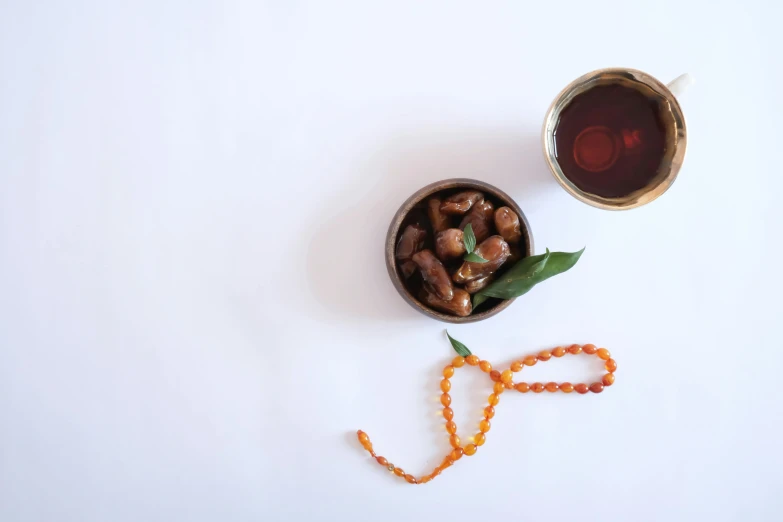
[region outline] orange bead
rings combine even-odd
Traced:
[[[433,477],[429,475],[422,477],[419,480],[419,484],[425,484],[432,480]]]
[[[457,424],[452,421],[450,421],[446,423],[446,431],[451,435],[455,434],[457,430]]]
[[[594,393],[600,393],[602,392],[604,388],[603,384],[599,382],[595,382],[590,385],[589,390]]]
[[[368,435],[364,432],[358,429],[357,434],[358,440],[362,443],[363,443],[370,440],[369,439]]]
[[[579,383],[574,386],[574,390],[581,394],[584,394],[588,392],[589,388],[587,384],[583,383]]]
[[[501,382],[498,382],[494,384],[493,388],[493,392],[497,395],[499,395],[505,391],[505,384]]]
[[[531,385],[531,390],[535,393],[540,393],[544,391],[545,387],[542,383],[538,382],[536,382]]]
[[[449,406],[451,402],[451,398],[449,394],[444,392],[441,396],[441,401],[442,405],[447,407]]]
[[[471,456],[475,454],[477,450],[477,446],[474,444],[467,444],[464,448],[464,455]]]
[[[559,388],[557,383],[555,382],[549,382],[545,385],[545,389],[549,392],[554,392],[558,391]]]
[[[404,474],[404,479],[409,483],[413,484],[417,484],[417,480],[411,475],[410,474],[406,474],[405,476]]]
[[[570,346],[569,345],[568,352],[572,354],[577,354],[581,353],[582,349],[581,345],[574,344]]]
[[[376,457],[376,461],[381,465],[385,467],[389,466],[388,465],[388,463],[387,459],[381,456],[377,456],[379,457]]]
[[[610,353],[607,349],[603,348],[599,348],[596,353],[599,358],[603,360],[607,360],[611,357]]]
[[[562,357],[566,352],[565,348],[561,347],[556,347],[556,348],[552,350],[552,355],[555,357]]]
[[[492,364],[485,360],[481,360],[483,361],[480,361],[479,366],[481,370],[487,373],[491,372],[492,368]]]
[[[485,419],[481,421],[480,420],[479,427],[480,432],[485,433],[489,431],[491,426],[489,420]]]
[[[457,355],[453,360],[451,364],[453,367],[458,368],[462,367],[465,363],[465,358],[461,356]]]
[[[615,379],[615,378],[614,374],[610,373],[603,375],[602,382],[604,386],[610,386],[614,383]]]
[[[373,448],[371,443],[368,441],[366,442],[362,442],[364,449],[371,453],[373,452]]]
[[[451,388],[451,384],[449,380],[447,379],[443,379],[440,383],[440,387],[443,392],[448,392]]]
[[[478,446],[482,446],[485,442],[486,438],[484,433],[479,432],[473,437],[475,445]]]
[[[617,364],[615,360],[610,358],[610,359],[606,360],[605,367],[606,370],[611,373],[616,371],[617,367]]]
[[[526,356],[523,360],[523,364],[527,366],[532,366],[536,364],[537,362],[537,357],[532,355],[528,356]]]
[[[451,435],[449,440],[452,447],[455,448],[460,447],[460,441],[459,437],[455,434]]]
[[[520,361],[516,361],[511,364],[510,368],[512,372],[520,372],[523,367],[523,363]]]
[[[449,467],[454,464],[454,460],[450,458],[450,454],[443,458],[444,459],[440,466],[441,469],[445,469]]]
[[[521,383],[517,383],[514,388],[518,391],[522,393],[526,393],[529,391],[530,387],[528,383],[523,382]]]
[[[499,402],[499,397],[494,393],[489,395],[488,400],[489,404],[492,406],[496,406]]]
[[[463,454],[463,449],[460,447],[458,447],[453,449],[449,456],[452,461],[456,461],[460,459],[461,458]]]
[[[508,383],[512,382],[513,378],[513,374],[511,370],[505,370],[501,373],[500,378],[500,380],[504,383]]]
[[[514,387],[514,383],[512,382],[507,382],[509,383],[504,383],[504,388],[507,389],[513,389]]]
[[[501,374],[498,370],[493,370],[489,372],[489,376],[491,380],[495,382],[499,382],[500,380]]]
[[[596,345],[591,344],[587,344],[582,347],[584,353],[591,355],[596,353],[597,349]]]
[[[485,418],[490,419],[494,417],[495,411],[493,406],[488,406],[484,408],[484,414]]]
[[[394,468],[393,472],[396,476],[400,476],[401,477],[405,475],[405,473],[403,469],[401,468]]]
[[[537,357],[539,361],[547,361],[552,357],[552,353],[548,350],[545,350],[540,352],[539,353]]]
[[[449,378],[453,376],[454,374],[454,367],[450,365],[443,368],[443,375],[445,378]]]
[[[443,410],[443,415],[446,420],[452,420],[454,415],[453,410],[449,407],[445,407]]]
[[[559,385],[560,390],[565,393],[570,393],[574,390],[574,386],[570,383],[568,382],[564,382]]]
[[[465,358],[465,360],[469,365],[474,366],[478,364],[479,364],[480,359],[475,355],[472,354]]]

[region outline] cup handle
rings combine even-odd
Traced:
[[[679,98],[685,91],[688,87],[694,83],[693,77],[690,74],[686,73],[679,76],[667,84],[668,89],[673,93],[675,97]]]

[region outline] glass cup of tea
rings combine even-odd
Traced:
[[[610,68],[590,72],[573,81],[556,96],[545,117],[542,137],[544,155],[552,174],[565,190],[584,203],[606,210],[626,210],[649,203],[665,192],[674,182],[684,159],[687,133],[683,113],[674,93],[682,92],[692,81],[689,75],[683,75],[666,85],[650,75],[634,69]]]

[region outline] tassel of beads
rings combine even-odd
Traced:
[[[491,428],[490,420],[495,416],[495,408],[499,403],[501,394],[506,390],[514,389],[522,393],[560,392],[585,394],[589,392],[600,393],[615,382],[614,372],[617,368],[617,364],[605,348],[597,348],[592,344],[581,345],[574,344],[567,347],[557,347],[551,351],[545,350],[512,363],[509,368],[503,371],[493,370],[490,363],[472,354],[466,357],[458,356],[443,370],[443,378],[440,382],[441,402],[452,449],[440,464],[430,474],[417,478],[391,463],[385,457],[376,455],[368,435],[361,430],[357,431],[358,440],[377,462],[395,475],[412,484],[426,484],[464,456],[473,456],[486,440],[486,434]],[[457,426],[453,421],[453,413],[449,392],[451,388],[450,378],[454,375],[455,369],[463,367],[466,363],[471,366],[477,366],[495,382],[492,393],[488,398],[488,405],[484,410],[484,417],[479,424],[479,431],[473,438],[473,442],[463,446],[457,434]],[[565,382],[559,384],[555,382],[513,383],[513,374],[520,371],[526,366],[530,366],[569,354],[577,355],[581,353],[595,355],[605,362],[606,373],[599,382],[573,384]]]

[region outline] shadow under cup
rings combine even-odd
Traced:
[[[607,210],[626,210],[649,203],[665,192],[675,180],[683,161],[686,147],[686,125],[679,103],[666,85],[648,74],[632,69],[603,69],[586,74],[574,81],[559,93],[546,114],[542,135],[544,156],[554,177],[566,191],[584,203]],[[612,128],[610,124],[604,125],[601,119],[602,104],[618,110],[618,118],[633,119],[633,104],[620,108],[624,96],[632,101],[635,95],[641,101],[642,109],[637,118],[644,118],[644,111],[648,112],[647,117],[655,119],[654,132],[650,133],[650,122],[637,121],[635,125],[625,125],[629,129]],[[653,141],[656,148],[647,153],[653,155],[653,163],[648,164],[646,173],[629,161],[623,162],[624,156],[635,152],[634,147],[652,146]],[[607,184],[617,182],[614,191],[593,189],[585,180],[591,176],[603,176]],[[583,127],[572,125],[575,113],[584,115]],[[570,131],[573,135],[568,137],[570,147],[563,151],[563,139]],[[638,128],[642,129],[641,138]]]

